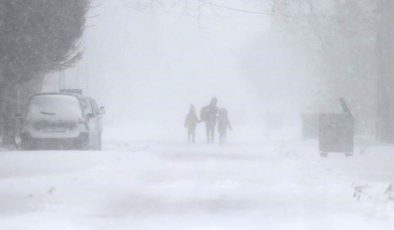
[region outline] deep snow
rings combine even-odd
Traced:
[[[192,146],[179,142],[129,142],[112,140],[107,133],[104,152],[51,151],[45,152],[0,152],[0,229],[56,230],[125,229],[190,229],[195,230],[252,229],[392,229],[394,222],[394,207],[389,186],[394,179],[392,147],[372,146],[350,158],[340,154],[332,154],[326,159],[319,157],[316,150],[318,143],[269,139],[264,142],[251,144],[235,143],[224,146],[198,144]]]

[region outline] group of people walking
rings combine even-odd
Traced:
[[[226,138],[227,130],[233,130],[229,119],[227,110],[224,108],[220,108],[217,106],[218,102],[217,98],[212,98],[210,104],[202,108],[200,115],[200,120],[198,117],[195,107],[191,104],[189,112],[185,120],[185,126],[188,131],[188,139],[189,143],[195,143],[196,135],[196,130],[198,123],[205,123],[206,127],[206,131],[207,141],[208,144],[213,144],[215,139],[215,130],[217,126],[220,139],[220,143],[223,144],[226,142]]]

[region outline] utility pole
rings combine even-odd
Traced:
[[[384,142],[394,143],[394,66],[394,17],[392,13],[394,10],[394,2],[391,0],[378,0],[377,3],[378,14],[377,27],[376,52],[377,58],[377,134],[377,139]]]

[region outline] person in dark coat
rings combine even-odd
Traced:
[[[195,141],[196,133],[195,135],[196,127],[199,121],[198,117],[196,113],[195,107],[192,105],[191,104],[190,109],[188,115],[187,115],[185,120],[185,124],[184,124],[187,129],[188,137],[188,142],[191,143],[195,143]]]
[[[218,101],[217,98],[212,98],[210,104],[202,108],[200,117],[202,122],[205,122],[206,126],[207,143],[209,144],[213,144],[214,142],[215,134],[215,130],[217,122],[218,109],[217,104]]]
[[[228,117],[228,111],[225,109],[223,108],[219,110],[218,123],[218,130],[220,137],[220,144],[225,144],[226,142],[226,136],[228,128],[231,132],[232,128],[230,121]]]

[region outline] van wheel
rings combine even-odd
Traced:
[[[25,151],[29,151],[33,150],[32,146],[24,142],[22,142],[20,148],[20,150]]]
[[[327,152],[320,152],[320,156],[325,158],[329,155],[328,154]]]
[[[36,147],[31,141],[25,139],[21,139],[20,145],[19,148],[20,146],[19,150],[26,151],[32,151],[37,149],[37,145]]]
[[[80,143],[73,148],[80,151],[87,151],[91,149],[90,144],[89,146],[89,141],[84,141]]]
[[[353,152],[346,152],[345,155],[346,157],[350,157],[353,156]]]

